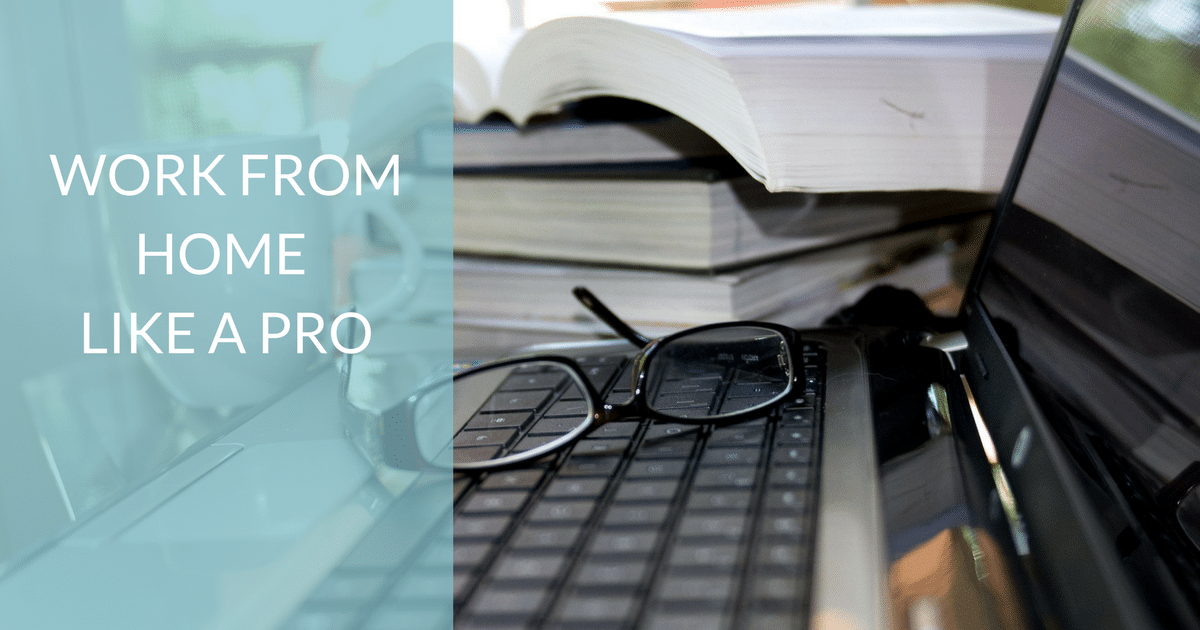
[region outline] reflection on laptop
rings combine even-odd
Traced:
[[[560,358],[510,364],[455,412],[460,423],[446,441],[463,453],[448,467],[438,448],[400,444],[422,397],[361,407],[360,424],[342,425],[337,395],[388,382],[388,361],[356,356],[345,373],[323,376],[7,572],[0,582],[0,627],[75,627],[498,628],[1172,628],[1200,626],[1200,216],[1200,127],[1186,101],[1146,83],[1147,70],[1125,57],[1119,65],[1098,56],[1098,42],[1143,52],[1142,65],[1195,55],[1197,41],[1174,29],[1190,6],[1162,1],[1126,13],[1124,24],[1104,17],[1108,3],[1074,2],[994,219],[993,233],[968,290],[958,334],[861,326],[801,332],[767,352],[709,337],[697,370],[623,342],[551,349]],[[607,405],[637,404],[646,418],[577,430]],[[505,461],[451,477],[456,463]],[[742,373],[768,355],[773,371]]]

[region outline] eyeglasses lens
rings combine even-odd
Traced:
[[[486,370],[455,378],[453,385],[456,428],[453,443],[453,459],[456,466],[508,458],[519,459],[519,454],[565,439],[589,420],[591,406],[574,372],[557,362],[531,361],[524,363]]]
[[[659,413],[676,418],[700,419],[709,418],[717,420],[743,411],[767,407],[779,401],[787,393],[793,374],[790,350],[786,338],[775,330],[752,326],[732,326],[699,331],[673,339],[662,346],[649,363],[646,379],[648,387],[648,406]]]

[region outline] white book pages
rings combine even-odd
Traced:
[[[991,35],[1042,31],[1055,32],[1059,20],[1053,16],[978,4],[965,4],[861,6],[837,4],[800,4],[724,10],[663,11],[651,12],[614,12],[603,17],[653,28],[676,31],[709,38],[807,37]]]

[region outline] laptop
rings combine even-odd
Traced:
[[[617,422],[534,464],[458,477],[436,468],[387,466],[365,425],[345,424],[339,395],[367,386],[334,369],[324,372],[24,558],[5,567],[0,582],[0,628],[821,628],[1171,628],[1200,626],[1200,293],[1196,175],[1200,170],[1200,129],[1185,91],[1165,92],[1145,82],[1167,66],[1188,68],[1190,5],[1159,2],[1128,12],[1128,23],[1105,22],[1100,0],[1076,0],[1067,12],[955,329],[896,328],[867,316],[851,327],[801,331],[795,354],[801,381],[787,403],[733,426]],[[576,359],[602,395],[619,397],[632,345],[616,342],[536,349]],[[376,392],[426,368],[416,350],[396,357],[354,358]],[[557,384],[495,442],[506,450],[535,437],[554,404],[571,402]],[[508,411],[479,409],[470,418],[496,419]],[[1095,53],[1122,50],[1116,63]]]

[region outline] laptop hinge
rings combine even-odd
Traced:
[[[920,345],[924,347],[934,348],[941,351],[946,354],[953,368],[957,371],[957,367],[955,363],[953,353],[964,350],[968,348],[968,342],[964,331],[953,331],[951,332],[931,334],[924,339]]]

